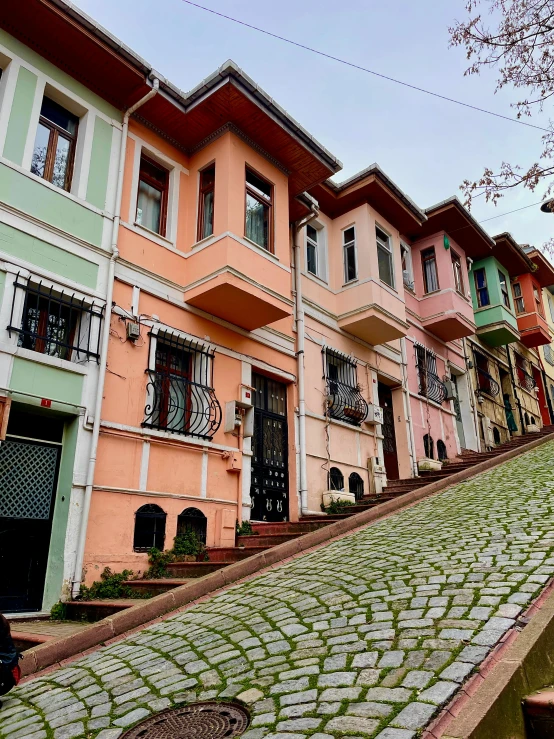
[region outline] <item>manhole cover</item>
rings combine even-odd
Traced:
[[[229,739],[240,736],[246,729],[249,723],[249,717],[247,711],[239,705],[226,703],[204,702],[167,710],[145,720],[123,735],[122,739]]]

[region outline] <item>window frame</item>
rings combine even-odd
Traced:
[[[536,310],[541,317],[545,318],[545,313],[542,298],[542,290],[535,284],[533,284],[533,288],[534,298]]]
[[[394,257],[392,239],[391,235],[386,232],[382,227],[375,223],[375,233],[378,263],[379,280],[390,288],[395,289],[396,283],[394,271]],[[388,255],[391,280],[391,284],[381,276],[381,272],[379,258],[379,252],[380,251]],[[378,232],[380,232],[386,237],[386,241],[383,241]]]
[[[480,267],[473,270],[474,278],[474,282],[477,302],[478,308],[486,308],[491,305],[490,300],[490,293],[488,287],[487,273],[485,267]],[[477,276],[481,271],[483,274],[484,280],[484,284],[482,287],[478,287]],[[488,302],[483,303],[481,296],[481,291],[485,290]]]
[[[502,299],[503,304],[508,310],[512,310],[509,293],[508,284],[509,279],[502,270],[498,269],[498,277]],[[505,288],[502,288],[504,284]]]
[[[39,128],[41,125],[50,131],[49,136],[43,174],[40,175],[32,171],[32,160],[31,163],[31,173],[66,192],[71,191],[74,170],[77,141],[79,131],[80,117],[74,113],[45,93],[42,98],[40,115],[35,134],[35,139],[32,156],[34,156]],[[68,131],[42,115],[42,109],[45,100],[48,100],[61,108],[76,120],[75,132],[72,134]],[[68,165],[65,174],[63,188],[51,181],[54,173],[55,157],[58,141],[60,136],[69,142]]]
[[[312,276],[319,277],[319,268],[320,264],[319,253],[319,230],[311,223],[306,225],[306,251],[305,256],[306,272]],[[312,248],[314,252],[315,271],[310,270],[309,248]],[[315,241],[310,237],[309,232],[310,227],[316,234],[316,239]]]
[[[440,291],[440,285],[437,266],[436,249],[434,245],[421,251],[421,259],[424,293],[426,295]],[[426,263],[432,261],[434,265],[434,274],[437,287],[430,290],[428,285],[426,269],[425,270]],[[431,255],[428,257],[424,256],[427,254]]]
[[[141,149],[139,159],[136,200],[134,221],[135,225],[162,238],[167,238],[168,207],[169,199],[170,178],[171,172],[165,166]],[[162,197],[160,203],[160,218],[159,231],[155,231],[137,220],[140,194],[140,187],[141,181],[162,193]],[[166,177],[164,188],[160,190],[159,183],[147,174],[145,179],[141,176],[143,160],[160,170],[165,172]]]
[[[215,161],[203,167],[199,172],[198,195],[197,237],[197,241],[201,241],[206,238],[213,236],[215,223],[215,184],[216,168]],[[211,234],[204,235],[205,225],[205,197],[212,192],[212,215]],[[213,181],[206,186],[202,185],[203,176],[212,169],[213,171]]]
[[[415,285],[411,247],[404,242],[400,241],[401,262],[401,266],[406,265],[406,269],[402,269],[402,273],[403,285],[413,293]]]
[[[526,312],[525,307],[525,301],[522,289],[521,288],[521,284],[518,280],[512,283],[512,291],[514,303],[514,307],[516,314],[522,314]],[[516,287],[519,291],[519,294],[516,294]],[[521,301],[521,310],[519,305],[519,301]]]
[[[155,545],[160,543],[157,537],[160,537],[162,546],[157,548],[162,551],[165,545],[167,522],[167,513],[161,507],[156,504],[145,504],[135,511],[135,520],[133,532],[133,552],[146,552]],[[153,544],[145,547],[136,545],[137,533],[137,518],[146,519],[151,519],[155,522],[159,521],[163,521],[163,528],[161,532],[157,530],[156,522],[154,523],[153,538]],[[147,511],[146,508],[157,508],[158,511],[151,510]]]
[[[260,248],[270,253],[274,254],[274,214],[275,184],[262,175],[254,168],[247,164],[245,165],[245,204],[244,233],[246,238]],[[247,199],[249,195],[260,203],[260,204],[268,209],[268,222],[267,247],[260,244],[250,237],[247,233]],[[249,172],[270,186],[270,195],[268,200],[264,199],[255,188],[254,186],[248,183],[248,174]]]
[[[342,230],[343,270],[344,284],[347,285],[352,283],[358,280],[357,240],[356,224],[351,224]],[[348,276],[348,267],[347,250],[352,248],[353,257],[354,277],[350,278]],[[345,242],[346,234],[351,229],[353,230],[354,236],[353,240]]]
[[[457,292],[461,295],[465,297],[465,287],[462,263],[461,257],[455,250],[451,249],[451,259],[454,278],[454,285]]]

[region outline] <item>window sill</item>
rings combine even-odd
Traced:
[[[343,283],[342,286],[343,288],[352,286],[358,283],[359,282],[359,278],[355,278],[355,279]]]
[[[136,222],[132,224],[128,224],[133,229],[140,233],[144,232],[145,236],[154,240],[159,240],[165,243],[163,244],[175,248],[175,243],[171,240],[164,236]]]
[[[387,289],[389,289],[395,293],[398,294],[398,290],[394,286],[390,285],[385,281],[381,279],[380,278],[380,283]]]
[[[250,239],[246,236],[243,236],[244,240],[249,246],[253,246],[267,256],[277,261],[279,261],[278,257],[276,256],[274,252],[267,249],[256,242]]]
[[[328,281],[324,278],[318,276],[306,271],[301,271],[301,275],[317,283],[326,288],[330,288],[329,287]]]
[[[10,354],[14,356],[41,364],[82,375],[87,375],[91,366],[94,368],[99,367],[94,359],[89,360],[83,364],[65,360],[21,347],[16,344],[10,344],[2,342],[0,345],[0,351]]]

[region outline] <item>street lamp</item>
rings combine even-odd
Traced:
[[[541,208],[540,208],[542,212],[549,213],[553,213],[554,211],[554,199],[550,199],[541,204]]]

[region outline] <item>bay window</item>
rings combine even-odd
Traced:
[[[461,260],[458,254],[451,250],[452,267],[453,267],[455,289],[461,294],[464,295],[464,289],[463,274]]]
[[[477,299],[478,307],[480,308],[490,305],[490,299],[488,289],[485,268],[479,268],[474,271],[474,276]]]
[[[273,185],[253,171],[247,168],[246,173],[246,212],[245,233],[246,237],[268,251],[273,251],[272,217],[273,197]]]
[[[382,282],[394,288],[394,271],[392,249],[391,238],[380,228],[376,225],[376,233],[378,260],[379,277]]]
[[[424,291],[426,294],[439,290],[439,285],[436,261],[435,248],[431,247],[424,250],[421,254],[423,273],[424,287]]]
[[[502,271],[498,270],[498,275],[500,286],[502,298],[504,305],[509,309],[511,309],[506,277]]]
[[[347,283],[357,279],[356,241],[355,227],[352,226],[343,231],[343,250],[344,260],[345,282]]]
[[[200,172],[199,210],[198,221],[198,229],[197,240],[199,241],[212,235],[214,231],[214,202],[215,180],[215,163]]]

